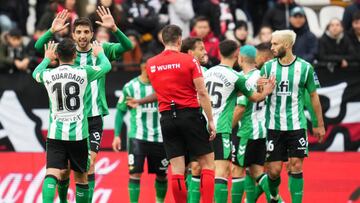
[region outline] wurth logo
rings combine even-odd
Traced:
[[[291,96],[291,92],[289,90],[289,80],[283,80],[279,82],[277,94],[279,96]]]

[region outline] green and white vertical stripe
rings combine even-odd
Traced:
[[[130,109],[130,131],[128,137],[150,142],[163,142],[159,120],[158,106],[157,102],[150,103],[141,105],[136,108]],[[125,95],[130,96],[136,99],[143,98],[150,95],[154,93],[152,86],[148,83],[144,84],[146,83],[141,82],[137,77],[125,85],[123,90]]]
[[[285,131],[303,129],[307,128],[305,115],[304,112],[304,97],[305,89],[312,91],[316,90],[318,81],[315,77],[316,75],[311,65],[307,62],[297,57],[294,62],[286,66],[281,65],[276,59],[270,61],[265,64],[262,70],[262,74],[268,77],[272,75],[276,77],[276,87],[271,95],[267,98],[266,125],[268,129]]]

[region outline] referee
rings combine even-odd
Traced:
[[[200,65],[197,60],[191,56],[180,51],[182,40],[182,31],[177,25],[168,25],[163,28],[162,36],[165,49],[163,52],[148,60],[146,69],[151,83],[156,93],[159,104],[159,111],[161,115],[160,122],[166,154],[171,163],[172,175],[171,181],[174,198],[176,203],[186,203],[187,197],[187,191],[184,180],[185,168],[185,160],[184,155],[188,153],[197,159],[202,169],[201,174],[201,186],[200,190],[203,203],[212,203],[214,194],[214,153],[210,141],[214,139],[216,135],[212,114],[210,99],[205,86]],[[200,111],[199,101],[206,115],[208,124],[208,131],[206,128],[206,120]]]

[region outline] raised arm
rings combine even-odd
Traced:
[[[119,58],[123,52],[130,50],[134,47],[133,46],[131,42],[124,33],[120,31],[117,27],[114,20],[113,16],[112,16],[109,8],[106,8],[100,5],[96,11],[99,16],[101,20],[102,21],[96,21],[97,24],[104,27],[109,29],[112,31],[119,43],[104,43],[103,46],[105,54],[109,59],[111,61],[115,60]]]
[[[51,62],[51,61],[56,59],[56,57],[55,52],[57,44],[53,41],[50,41],[44,49],[45,49],[44,59],[42,61],[36,68],[33,73],[32,76],[37,82],[42,83],[43,81],[43,73]]]
[[[57,14],[54,20],[50,29],[36,41],[35,45],[34,45],[36,50],[41,53],[45,52],[44,51],[44,46],[52,37],[53,39],[54,33],[55,33],[64,29],[68,26],[69,26],[69,23],[66,23],[66,19],[67,20],[69,15],[67,10],[65,9]]]
[[[114,136],[112,146],[114,151],[119,151],[121,148],[121,142],[120,135],[123,123],[123,119],[128,109],[126,103],[126,99],[124,99],[128,96],[127,91],[126,84],[124,88],[123,87],[123,92],[119,99],[116,107],[117,109],[116,113],[114,127]]]
[[[237,98],[237,104],[235,108],[233,117],[232,128],[234,128],[238,123],[241,119],[246,109],[246,107],[248,103],[248,99],[243,95]]]
[[[100,43],[96,41],[94,41],[92,45],[93,53],[96,58],[97,56],[98,65],[94,66],[86,66],[86,70],[88,75],[88,80],[91,81],[96,80],[102,77],[111,70],[111,64],[107,57],[105,55],[102,47]]]

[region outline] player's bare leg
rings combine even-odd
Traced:
[[[199,203],[200,201],[200,185],[201,169],[200,165],[197,161],[193,161],[189,163],[191,170],[190,178],[188,182],[188,202],[191,203]]]
[[[76,185],[76,203],[88,203],[89,201],[89,187],[87,178],[87,174],[85,171],[84,173],[76,172],[74,170],[74,177]]]
[[[170,159],[170,161],[172,172],[172,177],[171,179],[172,189],[174,197],[176,203],[186,203],[187,199],[187,191],[184,178],[185,170],[185,160],[184,156],[180,156]]]
[[[130,174],[128,186],[128,189],[130,200],[131,203],[134,202],[138,202],[140,191],[140,181],[142,173],[132,173],[134,174]]]
[[[304,183],[303,176],[303,163],[304,159],[302,158],[291,157],[290,159],[289,157],[289,185],[291,196],[292,202],[295,203],[300,203],[302,202],[303,192],[303,187]]]
[[[227,202],[228,194],[228,178],[230,174],[230,161],[226,160],[215,160],[215,169],[216,167],[215,174],[215,202],[218,203]]]
[[[42,198],[44,203],[53,203],[55,195],[57,182],[60,178],[60,169],[52,168],[48,168],[46,171],[46,175],[44,181],[43,180],[42,194]]]
[[[282,168],[283,161],[275,161],[273,162],[269,162],[268,165],[268,183],[271,196],[272,199],[274,200],[278,200],[279,198],[278,192],[278,188],[280,184],[280,175]]]
[[[243,195],[245,187],[245,179],[244,168],[234,164],[232,166],[232,189],[231,194],[232,198],[232,202],[235,203],[241,202]]]

